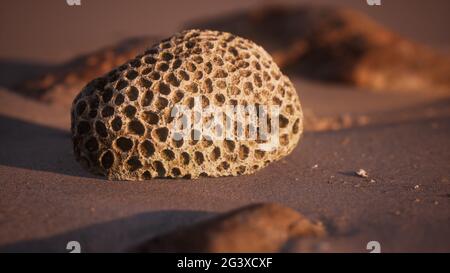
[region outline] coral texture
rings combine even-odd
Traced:
[[[207,175],[212,177],[249,174],[290,153],[298,143],[303,127],[303,117],[299,99],[291,82],[281,72],[268,53],[251,41],[227,33],[212,31],[189,30],[177,34],[161,42],[104,76],[91,81],[75,99],[72,106],[72,131],[75,156],[89,170],[115,180],[145,180],[153,177],[194,178]],[[206,124],[220,110],[227,115],[228,106],[267,106],[267,117],[271,108],[279,107],[280,114],[277,118],[278,130],[270,132],[273,120],[267,119],[268,134],[276,133],[278,144],[274,149],[261,149],[262,145],[272,143],[275,138],[265,138],[259,129],[259,123],[249,123],[243,127],[243,137],[239,138],[238,129],[232,131],[232,138],[218,139],[193,128],[189,138],[177,138],[175,128],[178,118],[173,115],[175,107],[181,106],[195,110],[196,100],[204,108],[215,106],[215,112],[209,117],[193,112],[193,123]],[[235,119],[230,127],[237,128],[239,120]],[[256,139],[249,137],[253,131],[257,131]],[[219,131],[227,129],[223,126]]]

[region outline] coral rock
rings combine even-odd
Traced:
[[[192,30],[179,33],[163,41],[102,77],[91,81],[75,99],[72,106],[72,131],[75,157],[92,172],[104,175],[113,180],[145,180],[153,177],[194,178],[207,175],[212,177],[249,174],[290,153],[298,143],[303,127],[303,117],[299,99],[291,81],[283,75],[268,53],[251,41],[224,32]],[[279,128],[276,132],[276,140],[266,138],[258,131],[257,138],[248,137],[250,131],[259,128],[244,127],[247,138],[239,138],[235,129],[231,139],[219,139],[203,134],[201,138],[175,138],[177,117],[172,116],[176,107],[183,106],[191,110],[196,100],[204,107],[213,106],[226,114],[229,105],[256,106],[267,106],[267,110],[278,107],[280,113],[277,119]],[[261,146],[279,141],[275,149],[263,149]],[[197,119],[194,111],[194,122],[205,125],[208,121],[204,118]],[[192,129],[191,133],[194,137],[199,130]],[[231,128],[238,127],[236,119]],[[274,119],[266,122],[269,128]]]

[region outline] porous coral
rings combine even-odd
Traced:
[[[190,30],[182,32],[162,41],[135,58],[88,84],[75,99],[72,106],[72,129],[74,152],[77,159],[89,170],[115,180],[142,180],[154,177],[193,178],[204,176],[212,177],[249,174],[290,153],[298,143],[303,127],[303,117],[299,99],[294,87],[287,77],[283,75],[268,53],[262,48],[250,41],[225,32]],[[177,119],[173,117],[173,109],[180,105],[192,110],[196,98],[200,98],[203,107],[213,106],[227,114],[227,106],[231,105],[279,107],[277,138],[279,145],[273,149],[261,149],[261,145],[272,140],[258,133],[256,138],[238,138],[235,129],[231,139],[209,138],[203,134],[200,139],[175,137],[175,124]],[[252,122],[244,128],[244,135],[248,136]],[[207,123],[206,118],[194,119],[194,123]],[[237,118],[231,128],[238,128]],[[192,135],[198,133],[192,128]]]

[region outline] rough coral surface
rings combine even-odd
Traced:
[[[194,178],[207,175],[212,177],[249,174],[290,153],[298,143],[303,127],[303,117],[299,99],[291,82],[282,73],[266,51],[252,42],[228,33],[212,31],[189,30],[177,34],[161,42],[104,76],[89,83],[74,100],[72,107],[72,132],[75,157],[89,170],[113,180],[143,180],[155,177]],[[199,140],[174,138],[175,119],[171,115],[175,106],[182,105],[191,109],[195,98],[200,98],[203,107],[213,106],[226,112],[226,105],[261,105],[271,107],[276,106],[280,108],[278,137],[279,145],[274,150],[262,150],[260,145],[267,141],[264,137],[225,140],[203,137]],[[196,122],[208,122],[202,119]]]

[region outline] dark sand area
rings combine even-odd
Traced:
[[[450,100],[423,93],[376,93],[350,86],[310,81],[298,77],[292,78],[304,108],[318,116],[337,118],[345,114],[353,116],[367,116],[371,122],[337,130],[306,130],[297,148],[287,157],[250,176],[199,179],[195,180],[154,179],[146,182],[112,182],[88,173],[74,160],[70,135],[70,112],[65,106],[44,103],[16,94],[11,86],[54,65],[129,37],[154,35],[167,36],[191,22],[256,6],[261,1],[188,1],[164,1],[157,1],[151,6],[145,1],[86,1],[81,8],[66,7],[64,1],[49,1],[33,7],[28,1],[12,1],[2,7],[0,21],[0,49],[0,144],[0,252],[17,251],[41,251],[64,252],[68,241],[79,240],[85,252],[122,251],[157,234],[245,205],[258,202],[277,202],[297,210],[310,219],[322,222],[328,233],[326,237],[298,243],[294,251],[318,251],[367,252],[366,245],[369,241],[380,241],[383,252],[449,252],[450,245]],[[412,39],[444,52],[450,47],[450,38],[447,34],[449,5],[447,1],[383,1],[383,7],[367,7],[363,1],[340,1],[340,5],[349,6],[365,12],[383,24]],[[353,175],[359,169],[367,170],[369,179]],[[312,1],[319,4],[335,3],[337,1]],[[14,33],[11,23],[16,22]]]

